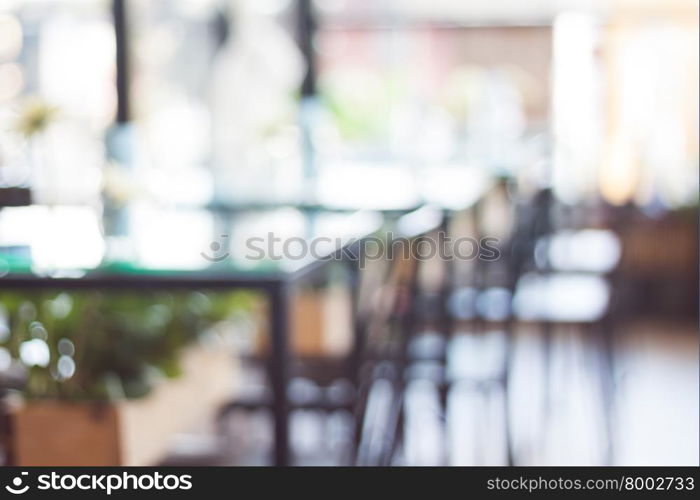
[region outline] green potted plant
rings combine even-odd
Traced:
[[[71,292],[25,291],[0,293],[0,349],[23,374],[22,402],[14,406],[14,460],[17,465],[146,465],[157,460],[169,435],[192,423],[193,417],[215,410],[215,406],[233,397],[234,365],[233,348],[227,348],[226,334],[236,315],[249,314],[254,304],[254,296],[247,293],[219,293],[151,291],[132,292],[110,291]]]

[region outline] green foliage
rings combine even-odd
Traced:
[[[369,142],[385,139],[389,131],[392,112],[392,103],[403,98],[407,90],[405,78],[398,74],[388,73],[380,75],[373,72],[353,70],[332,75],[319,82],[320,100],[331,113],[335,123],[343,138],[350,141]]]
[[[180,374],[179,355],[181,350],[215,325],[235,314],[248,313],[254,308],[256,295],[246,292],[224,293],[150,291],[129,292],[115,291],[65,292],[24,291],[0,293],[0,346],[26,367],[25,396],[32,398],[51,397],[55,398],[109,400],[123,397],[132,398],[147,394],[156,380],[162,376],[175,377]]]

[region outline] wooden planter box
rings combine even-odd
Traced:
[[[351,298],[348,290],[337,285],[319,290],[309,289],[296,289],[290,295],[289,325],[290,329],[290,349],[295,356],[318,358],[337,358],[346,355],[352,347],[353,337],[353,315]],[[258,333],[255,348],[258,355],[263,356],[269,351],[270,345],[269,325],[261,324]],[[268,317],[268,312],[262,310],[259,316]]]
[[[222,404],[230,401],[234,395],[236,364],[231,350],[197,345],[189,348],[183,353],[182,363],[183,373],[179,378],[166,380],[146,397],[114,403],[73,403],[54,400],[30,401],[18,405],[12,412],[12,453],[14,466],[141,466],[154,465],[164,457],[170,438],[175,434],[186,431],[201,422],[211,421]]]
[[[350,298],[345,290],[337,286],[318,291],[314,290],[301,291],[292,295],[291,308],[291,344],[293,352],[297,355],[315,357],[341,356],[349,350],[352,339],[352,312]]]

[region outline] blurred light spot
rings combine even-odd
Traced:
[[[74,361],[70,356],[64,355],[59,358],[57,365],[58,374],[61,379],[67,379],[73,376],[75,372],[76,366]]]
[[[1,308],[0,310],[0,342],[3,342],[8,339],[10,334],[10,330],[8,320]]]
[[[18,95],[22,89],[24,84],[24,81],[22,69],[18,64],[12,63],[9,63],[0,65],[0,101],[10,100]]]
[[[527,320],[543,320],[573,322],[588,322],[600,319],[607,310],[610,293],[609,287],[604,279],[599,276],[573,273],[548,276],[541,276],[534,273],[527,273],[519,281],[514,299],[514,308],[519,318]]]
[[[0,60],[11,60],[16,58],[19,54],[22,47],[22,28],[20,22],[13,16],[5,14],[0,16]]]
[[[30,207],[22,213],[22,221],[33,230],[27,233],[27,238],[32,248],[32,256],[37,269],[73,269],[90,268],[99,264],[104,254],[105,244],[101,234],[99,219],[90,207],[60,207],[50,211],[45,207]]]
[[[5,371],[10,368],[12,362],[12,358],[8,350],[4,347],[0,347],[0,372]]]
[[[412,236],[424,233],[434,229],[441,223],[442,212],[434,207],[424,206],[417,210],[403,216],[397,222],[397,230],[403,235],[407,235]]]
[[[72,299],[67,293],[61,293],[52,301],[50,306],[52,315],[56,318],[61,319],[65,318],[71,311],[73,306]]]
[[[290,3],[290,0],[256,0],[253,2],[249,2],[252,8],[257,12],[261,14],[268,15],[272,15],[280,13],[287,9]]]
[[[47,331],[43,325],[39,321],[35,321],[30,324],[29,330],[30,328],[30,333],[33,338],[37,338],[46,341],[48,337]]]
[[[75,347],[72,341],[66,338],[61,338],[58,343],[58,350],[61,355],[68,356],[73,356],[75,352]]]
[[[201,292],[192,292],[188,298],[188,307],[193,313],[201,315],[205,314],[211,311],[212,307],[212,303],[210,298],[205,294]]]
[[[12,358],[8,350],[4,347],[0,347],[0,372],[5,371],[10,368],[12,362]]]
[[[20,358],[25,365],[30,366],[38,366],[45,367],[49,364],[50,358],[50,352],[47,343],[43,340],[39,339],[27,340],[20,345]]]
[[[314,6],[321,11],[330,12],[339,12],[346,7],[346,0],[314,0]]]
[[[551,263],[556,269],[598,272],[607,272],[612,270],[620,259],[621,249],[618,239],[611,231],[589,229],[575,232],[567,232],[555,235],[550,242],[548,256]]]
[[[498,287],[494,287],[488,289],[481,293],[477,300],[477,309],[482,317],[488,320],[495,321],[501,321],[507,319],[511,309],[511,292],[505,288]]]
[[[18,309],[19,316],[21,320],[26,321],[31,321],[35,319],[36,315],[36,308],[33,303],[28,301],[23,301],[20,305]]]
[[[478,293],[476,289],[471,287],[457,289],[450,297],[448,303],[448,307],[451,313],[455,318],[465,320],[473,318],[475,315],[475,310],[476,298]]]
[[[415,179],[407,169],[399,167],[360,162],[356,163],[348,163],[327,168],[322,171],[317,184],[319,201],[332,207],[377,209],[408,208],[417,205],[420,201]]]

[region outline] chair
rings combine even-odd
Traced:
[[[355,448],[351,462],[357,465],[389,465],[395,462],[403,436],[404,406],[404,394],[409,357],[409,347],[419,321],[417,304],[419,271],[422,264],[418,254],[420,246],[430,231],[441,226],[443,212],[425,207],[399,218],[396,225],[397,236],[386,241],[387,249],[394,253],[373,268],[364,269],[363,276],[365,282],[373,282],[374,286],[365,286],[364,300],[358,312],[359,335],[362,339],[362,348],[359,352],[357,385],[358,395],[356,406]]]

